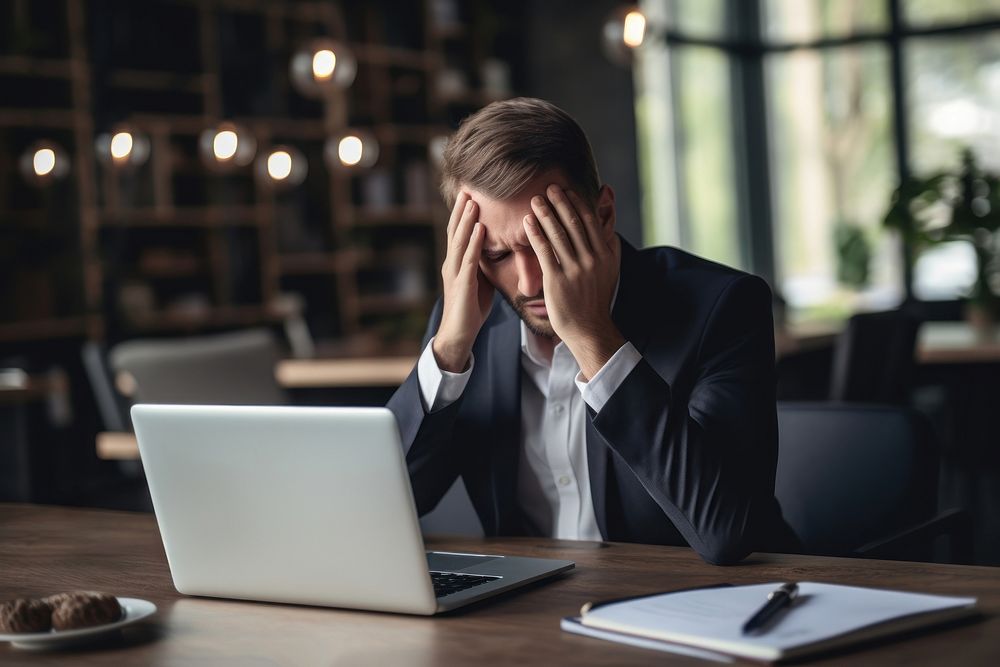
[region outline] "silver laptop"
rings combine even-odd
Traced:
[[[131,413],[156,516],[176,590],[184,594],[430,615],[453,609],[574,568],[573,561],[425,551],[394,414],[383,408],[336,408],[220,406],[135,405]]]

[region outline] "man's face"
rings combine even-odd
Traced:
[[[503,200],[496,200],[474,189],[466,189],[479,207],[479,220],[486,232],[480,266],[483,275],[503,296],[534,334],[554,339],[556,335],[548,317],[542,285],[542,271],[523,226],[523,218],[532,212],[530,203],[533,196],[544,196],[547,186],[554,183],[566,189],[573,187],[560,172],[548,172],[535,178],[516,196]]]

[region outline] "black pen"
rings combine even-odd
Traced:
[[[759,631],[783,610],[789,607],[798,594],[798,587],[796,583],[785,583],[768,595],[768,600],[743,626],[742,631],[744,635]]]

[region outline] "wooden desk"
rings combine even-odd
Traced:
[[[927,664],[1000,665],[1000,569],[871,561],[783,555],[753,555],[745,565],[723,568],[706,565],[690,549],[519,538],[498,540],[447,539],[428,542],[433,548],[572,559],[578,568],[563,578],[508,595],[449,616],[429,618],[280,605],[188,598],[174,592],[156,525],[152,515],[0,503],[0,600],[83,588],[148,599],[159,606],[158,615],[124,630],[118,641],[77,653],[41,653],[16,650],[0,643],[0,663],[7,665],[181,665],[186,664],[403,665],[645,665],[672,662],[705,663],[563,633],[559,628],[559,618],[576,613],[585,601],[723,582],[744,583],[804,579],[978,597],[986,620],[826,659],[823,664]]]
[[[917,357],[920,364],[953,364],[1000,363],[1000,326],[994,327],[992,331],[977,331],[965,322],[930,322],[922,325],[918,334]]]
[[[416,363],[416,357],[388,357],[382,358],[324,359],[289,359],[280,361],[275,370],[276,379],[283,387],[291,389],[304,388],[371,387],[396,387],[404,381]]]
[[[925,322],[920,326],[916,348],[916,363],[929,365],[944,364],[963,364],[1000,363],[1000,326],[994,327],[992,331],[978,332],[965,322]],[[796,325],[788,328],[775,330],[776,353],[777,357],[833,346],[842,327],[826,323],[806,325]]]

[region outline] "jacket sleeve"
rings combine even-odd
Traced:
[[[416,365],[406,379],[389,400],[386,406],[393,412],[397,420],[404,449],[417,511],[421,516],[432,510],[455,481],[461,469],[460,451],[454,445],[453,433],[456,417],[463,400],[461,396],[448,406],[433,412],[425,412]],[[441,320],[442,304],[440,299],[434,307],[421,347],[422,351],[436,332]]]
[[[715,564],[735,563],[762,545],[779,510],[774,497],[774,479],[777,456],[773,328],[769,287],[761,279],[743,275],[728,285],[717,301],[707,321],[698,352],[698,374],[688,398],[679,396],[643,358],[597,414],[590,411],[595,427],[689,543],[705,561]]]

